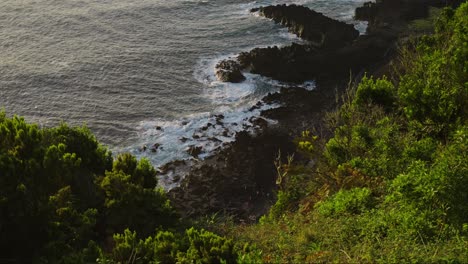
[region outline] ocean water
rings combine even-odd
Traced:
[[[352,20],[353,10],[367,0],[265,1],[225,0],[1,0],[0,5],[0,105],[9,115],[16,114],[24,116],[29,122],[36,122],[43,126],[52,126],[64,121],[73,125],[87,125],[103,143],[116,153],[127,151],[150,159],[156,167],[171,160],[190,158],[185,149],[192,145],[203,147],[202,158],[232,139],[235,132],[244,129],[252,116],[258,115],[261,109],[247,111],[265,95],[287,85],[257,75],[247,74],[247,80],[240,84],[228,84],[217,82],[214,73],[214,65],[220,60],[257,47],[288,44],[302,41],[269,20],[249,13],[249,9],[264,5],[283,3],[302,4],[331,17],[354,24],[363,32],[366,25]],[[216,115],[223,114],[222,125],[216,123]],[[161,145],[155,153],[150,149],[155,143]],[[312,79],[304,87],[313,88]]]

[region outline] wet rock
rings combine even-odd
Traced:
[[[236,141],[216,155],[206,159],[201,164],[191,167],[190,173],[182,180],[180,186],[171,190],[168,194],[174,205],[185,216],[196,216],[219,212],[224,212],[249,221],[255,221],[261,215],[265,213],[273,198],[270,194],[275,187],[276,171],[272,161],[279,149],[287,153],[294,150],[294,144],[290,143],[286,136],[275,133],[267,133],[254,137],[244,131],[236,134]]]
[[[322,14],[303,6],[293,5],[284,5],[260,7],[258,10],[254,9],[254,12],[258,11],[260,15],[264,16],[273,20],[276,22],[288,27],[289,31],[304,39],[309,40],[313,46],[321,48],[340,47],[345,45],[353,41],[359,36],[359,32],[352,25],[326,17]]]
[[[186,165],[186,161],[184,160],[177,160],[170,162],[158,168],[158,170],[160,173],[161,174],[165,174],[176,169],[178,167]]]
[[[196,158],[202,153],[203,148],[200,146],[196,146],[192,145],[188,147],[187,152],[190,155]]]
[[[184,143],[189,140],[187,139],[189,138],[184,137],[180,137],[182,138],[179,138],[179,142],[180,140],[183,144]]]
[[[349,45],[334,49],[318,50],[306,45],[293,44],[290,46],[280,48],[276,47],[256,48],[248,52],[241,53],[238,57],[241,64],[244,68],[249,68],[252,73],[263,75],[281,81],[293,83],[302,83],[309,80],[314,80],[318,81],[333,78],[337,79],[349,76],[350,71],[356,73],[386,56],[396,39],[396,35],[390,34],[383,36],[368,35],[359,37],[356,41]]]
[[[385,28],[400,31],[405,30],[407,23],[412,20],[427,17],[429,12],[429,7],[431,6],[440,8],[441,7],[450,6],[454,7],[460,4],[463,0],[376,0],[378,1],[364,3],[363,6],[356,8],[355,13],[355,19],[358,20],[369,21],[367,31],[369,33],[382,33]]]
[[[181,180],[181,176],[179,175],[175,175],[172,179],[173,182],[175,183],[180,181]]]
[[[238,62],[234,60],[230,59],[226,60],[224,60],[218,63],[215,67],[215,73],[218,80],[224,82],[228,82],[237,83],[241,82],[245,80],[245,76],[241,73],[242,68]]]
[[[259,102],[250,108],[249,109],[250,113],[251,112],[255,110],[259,109],[264,105],[263,102],[259,101]]]
[[[222,141],[215,137],[209,137],[208,140],[215,142],[222,142]]]
[[[362,7],[360,7],[356,8],[354,17],[356,20],[369,21],[373,21],[376,16],[377,11],[376,4],[375,2],[365,2]]]
[[[209,128],[215,126],[211,123],[207,123],[206,125],[200,128],[201,131],[205,131],[209,129]]]
[[[258,117],[252,117],[249,121],[255,126],[262,129],[266,129],[268,126],[268,120],[267,122],[264,118]]]
[[[151,152],[155,153],[160,148],[161,144],[157,143],[155,143],[151,148]]]
[[[160,126],[156,126],[156,128],[155,126],[156,130],[161,131],[164,129]]]

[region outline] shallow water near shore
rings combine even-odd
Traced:
[[[110,147],[114,153],[128,151],[140,157],[146,156],[157,166],[172,160],[190,158],[186,150],[191,145],[204,147],[199,159],[233,139],[235,132],[251,126],[251,118],[259,115],[260,110],[275,106],[262,105],[249,111],[263,96],[285,85],[257,75],[247,74],[247,80],[240,84],[227,84],[216,81],[213,66],[222,59],[256,47],[288,44],[301,41],[285,29],[269,20],[250,13],[250,9],[258,6],[282,3],[302,4],[336,19],[355,23],[359,30],[364,31],[366,25],[352,21],[353,10],[366,1],[360,0],[279,1],[187,0],[162,1],[156,0],[131,1],[127,0],[38,0],[5,0],[0,3],[0,105],[9,115],[16,114],[24,116],[29,122],[37,122],[42,126],[52,126],[64,121],[73,125],[86,124],[97,136],[99,140]],[[313,88],[313,81],[303,85],[309,89]],[[157,143],[158,149],[150,150]]]

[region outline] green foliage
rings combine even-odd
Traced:
[[[468,38],[467,34],[468,28],[468,7],[464,3],[455,13],[449,9],[444,10],[436,26],[436,35],[424,37],[417,45],[417,59],[412,61],[408,68],[408,72],[401,79],[398,91],[403,109],[408,119],[421,123],[425,130],[433,135],[448,136],[451,129],[466,122],[468,93],[468,48],[467,44]]]
[[[165,194],[161,189],[147,189],[131,181],[134,177],[125,174],[121,171],[113,172],[106,172],[106,176],[100,181],[100,186],[105,194],[104,208],[105,212],[106,225],[110,234],[121,232],[126,228],[130,228],[143,236],[147,236],[153,233],[154,229],[159,226],[166,227],[171,226],[174,222],[176,217]]]
[[[334,195],[329,199],[317,204],[317,208],[318,212],[325,216],[334,216],[346,213],[353,214],[358,214],[364,212],[372,207],[373,203],[373,199],[371,190],[367,188],[354,188],[350,190],[341,190]]]
[[[399,175],[392,183],[391,187],[391,194],[388,199],[397,203],[402,206],[407,207],[422,208],[432,214],[433,221],[449,218],[443,221],[448,221],[459,226],[468,222],[468,197],[466,190],[468,187],[468,166],[466,162],[468,159],[468,130],[466,126],[456,131],[451,143],[438,153],[433,165],[429,166],[422,162],[416,162],[412,164],[408,173]]]
[[[115,245],[112,251],[111,257],[112,261],[120,263],[152,263],[153,245],[152,237],[145,240],[138,240],[136,232],[132,232],[128,229],[126,229],[123,234],[114,234],[113,237]]]
[[[301,164],[294,164],[291,155],[287,161],[279,154],[274,163],[278,173],[276,202],[259,224],[253,225],[216,226],[212,228],[222,231],[225,236],[180,223],[163,190],[157,187],[156,172],[147,159],[138,160],[130,154],[120,154],[113,160],[110,152],[100,144],[86,127],[73,128],[63,124],[55,128],[40,128],[16,116],[10,118],[0,111],[0,259],[21,263],[246,263],[394,262],[468,263],[468,156],[467,98],[468,94],[468,3],[464,3],[456,10],[444,9],[436,21],[434,35],[418,38],[414,49],[405,49],[407,57],[401,59],[401,75],[390,79],[364,77],[340,108],[329,117],[333,136],[328,140],[317,137],[305,130],[297,141]]]
[[[456,10],[444,9],[436,22],[434,35],[418,38],[411,48],[404,49],[399,76],[393,76],[390,83],[385,77],[378,79],[364,77],[355,89],[350,89],[340,109],[328,115],[329,124],[334,134],[325,144],[321,155],[320,144],[303,133],[298,141],[298,150],[310,158],[314,167],[305,171],[301,165],[290,164],[287,179],[293,179],[299,174],[302,181],[291,188],[289,183],[284,184],[267,216],[262,217],[259,224],[232,228],[229,233],[239,240],[253,242],[263,251],[263,262],[274,263],[463,263],[468,262],[468,170],[468,128],[467,124],[468,92],[468,3],[464,3]]]
[[[203,229],[199,230],[192,227],[186,230],[184,234],[175,233],[168,231],[160,231],[153,237],[149,237],[144,240],[137,238],[137,234],[127,229],[123,234],[115,234],[114,239],[115,245],[111,254],[103,259],[102,263],[206,263],[235,263],[239,260],[240,263],[248,263],[249,260],[258,260],[259,252],[247,245],[241,247],[237,245],[230,239],[225,238]]]
[[[234,251],[234,243],[229,239],[224,238],[204,230],[198,230],[191,228],[186,231],[189,247],[185,252],[177,252],[177,258],[178,262],[185,263],[236,263],[238,253]]]
[[[361,81],[358,86],[354,99],[352,103],[354,107],[367,107],[373,104],[381,106],[385,109],[389,110],[393,107],[396,98],[395,94],[396,90],[392,83],[385,78],[379,79],[374,80],[365,76]]]
[[[71,129],[65,125],[51,129],[40,129],[35,125],[27,124],[23,118],[15,117],[9,118],[2,112],[0,118],[0,209],[1,213],[0,244],[6,256],[23,259],[27,261],[47,251],[51,259],[64,257],[76,250],[86,246],[89,239],[93,237],[93,231],[96,215],[96,209],[100,201],[97,189],[94,183],[95,175],[103,174],[105,169],[110,167],[111,156],[96,140],[86,128]],[[60,240],[55,239],[60,236]]]
[[[55,128],[39,129],[37,125],[27,124],[23,118],[17,117],[8,118],[4,112],[0,112],[0,247],[3,249],[0,258],[6,258],[21,262],[34,262],[74,263],[93,262],[102,254],[96,241],[103,243],[106,236],[112,235],[113,230],[121,232],[127,227],[135,229],[143,235],[152,234],[157,227],[173,225],[177,219],[163,191],[155,188],[157,183],[155,170],[147,160],[138,161],[129,154],[120,155],[114,163],[110,152],[98,143],[96,139],[86,127],[71,128],[64,123]]]

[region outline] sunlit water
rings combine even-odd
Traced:
[[[204,146],[205,153],[200,157],[208,155],[209,151],[231,140],[235,132],[241,130],[247,118],[258,114],[259,110],[252,112],[246,111],[269,92],[276,91],[281,84],[257,75],[247,74],[247,80],[240,84],[225,84],[217,82],[214,73],[214,66],[219,60],[259,46],[284,45],[300,40],[269,20],[249,13],[249,9],[263,5],[282,3],[292,3],[303,4],[332,17],[355,24],[362,31],[365,25],[352,21],[353,10],[367,0],[274,1],[184,0],[1,0],[0,5],[0,105],[9,115],[16,114],[24,116],[27,120],[45,126],[55,125],[61,121],[76,125],[86,124],[97,136],[99,140],[110,147],[114,152],[129,151],[139,156],[147,156],[156,166],[177,158],[187,158],[186,148],[191,145]],[[199,129],[209,123],[216,124],[214,114],[224,114],[223,126],[215,126],[203,131]],[[149,151],[154,142],[162,145],[156,152]],[[144,153],[139,150],[145,145],[149,147]],[[193,134],[200,135],[200,139],[193,139]],[[182,137],[189,139],[182,143]]]

